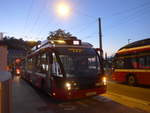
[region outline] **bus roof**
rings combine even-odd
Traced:
[[[150,45],[150,38],[146,38],[148,39],[145,39],[137,41],[134,42],[126,45],[119,49],[120,50],[130,48],[138,47],[143,46]]]
[[[141,51],[146,50],[150,50],[150,38],[146,38],[148,39],[145,39],[133,42],[133,43],[128,44],[124,46],[118,50],[117,54],[121,54],[125,53],[129,52],[127,53]]]
[[[37,45],[31,49],[30,55],[31,54],[33,54],[41,50],[42,49],[50,48],[61,47],[73,47],[77,48],[75,47],[87,48],[91,48],[94,46],[92,44],[85,42],[80,41],[82,40],[46,40],[42,42],[38,45]],[[73,41],[79,41],[78,44],[73,44]]]

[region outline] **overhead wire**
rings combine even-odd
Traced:
[[[121,12],[132,11],[130,10],[135,10],[144,6],[146,3],[143,4],[133,8],[128,9],[124,11],[116,13],[115,12],[112,16],[122,15],[123,13]],[[75,9],[75,11],[76,13],[81,15],[84,16],[88,17],[95,20],[95,17],[81,11],[77,9]],[[84,27],[84,29],[81,29],[80,32],[84,31],[85,30],[91,28],[89,27]],[[40,17],[39,15],[34,23],[37,24],[38,21]],[[46,25],[43,26],[45,27],[50,24],[46,24]],[[41,34],[42,31],[40,30],[39,34]],[[87,26],[90,24],[85,25]],[[121,24],[117,25],[118,26]],[[40,15],[41,15],[41,14],[40,13]],[[49,22],[48,21],[48,23],[49,23]],[[81,28],[81,27],[80,26],[80,28]],[[113,28],[114,28],[114,27],[113,26]],[[33,30],[33,29],[32,28],[32,30]]]
[[[45,3],[43,3],[42,7],[39,12],[39,13],[36,18],[30,30],[30,32],[31,34],[34,30],[41,16],[42,15],[45,8],[47,4]],[[46,1],[48,0],[43,0]]]
[[[25,22],[23,30],[23,34],[25,35],[26,30],[29,18],[31,14],[32,9],[34,4],[34,0],[31,0],[31,4],[30,4],[28,9],[27,14],[25,21]]]
[[[122,26],[122,25],[132,22],[136,19],[140,19],[138,18],[141,17],[141,16],[147,14],[144,12],[146,11],[142,9],[138,9],[138,10],[135,11],[137,12],[132,12],[131,14],[126,16],[126,17],[121,20],[121,22],[116,25],[114,25],[109,29],[115,29]],[[148,7],[142,7],[145,8],[150,8],[150,6]]]

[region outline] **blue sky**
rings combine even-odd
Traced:
[[[49,31],[54,31],[59,28],[63,29],[67,32],[69,32],[84,41],[92,43],[94,47],[98,47],[98,17],[101,17],[102,24],[103,46],[104,51],[111,55],[115,53],[118,49],[128,43],[128,39],[132,39],[129,41],[131,42],[150,37],[150,0],[0,0],[0,32],[5,32],[5,35],[11,36],[15,36],[17,38],[22,38],[25,40],[45,40],[47,35],[48,35]],[[59,17],[56,13],[54,5],[61,1],[64,1],[70,4],[71,10],[71,14],[66,18]]]

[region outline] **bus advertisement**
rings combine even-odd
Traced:
[[[129,44],[125,46],[120,49],[119,49],[114,58],[113,66],[113,70],[112,79],[119,82],[125,82],[129,84],[130,85],[138,85],[136,84],[150,85],[150,38],[149,38],[147,39],[146,39],[134,42]]]
[[[45,91],[54,98],[62,100],[75,99],[91,96],[98,95],[106,92],[106,78],[104,75],[103,67],[101,66],[102,60],[102,59],[98,53],[97,49],[94,49],[92,45],[88,43],[82,42],[80,40],[75,39],[77,40],[70,39],[72,40],[48,40],[33,48],[31,53],[29,54],[25,60],[25,64],[24,73],[22,77],[23,78],[30,82],[35,86],[44,90]]]

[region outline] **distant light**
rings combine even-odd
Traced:
[[[21,61],[22,60],[18,58],[14,61],[17,63],[20,63]]]
[[[69,15],[70,13],[71,8],[70,8],[69,4],[65,2],[60,2],[62,3],[58,3],[56,7],[56,8],[58,15],[59,15],[63,17],[65,17]]]

